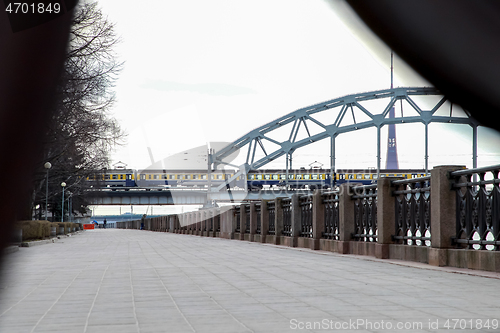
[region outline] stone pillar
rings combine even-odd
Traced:
[[[320,240],[325,229],[325,208],[323,203],[322,194],[321,190],[315,190],[312,198],[313,202],[312,223],[313,233],[313,237],[312,239],[313,243],[310,249],[316,250],[320,250]]]
[[[352,193],[350,184],[346,183],[340,185],[339,202],[339,240],[338,245],[337,252],[344,254],[349,253],[349,242],[351,239],[351,235],[354,231],[355,227],[354,210],[354,202],[352,198],[353,193]]]
[[[206,215],[206,211],[199,211],[200,227],[201,230],[200,233],[201,236],[205,236],[205,233],[207,229]]]
[[[431,248],[429,254],[429,264],[437,266],[445,266],[447,263],[447,252],[445,249],[452,247],[451,240],[456,234],[456,195],[455,191],[451,189],[450,181],[448,177],[449,173],[463,168],[463,166],[436,166],[431,171],[431,214],[430,218],[431,230]]]
[[[377,180],[377,228],[378,232],[377,243],[375,246],[375,254],[376,258],[385,259],[389,258],[389,244],[393,243],[392,236],[395,231],[395,197],[392,195],[393,189],[390,183],[394,180],[399,179],[394,177],[389,177],[385,178],[381,178]]]
[[[281,244],[281,238],[283,230],[283,216],[282,199],[280,198],[276,198],[275,201],[275,244],[277,245]]]
[[[269,214],[267,205],[267,201],[262,200],[261,203],[261,213],[260,211],[261,217],[261,243],[265,243],[266,242],[266,238],[268,234],[269,228]]]
[[[253,202],[251,203],[250,204],[250,231],[249,240],[250,242],[254,241],[254,237],[257,225],[256,205],[256,204],[257,203]]]

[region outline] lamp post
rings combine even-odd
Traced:
[[[45,214],[46,219],[48,222],[48,176],[49,170],[51,167],[52,166],[50,162],[46,162],[44,165],[44,166],[46,169],[46,197]]]
[[[68,194],[68,222],[72,222],[72,192],[68,191],[67,190]]]
[[[61,183],[62,189],[62,211],[61,222],[64,222],[64,192],[66,184],[67,183],[63,182]]]

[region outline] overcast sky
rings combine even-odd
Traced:
[[[212,0],[146,0],[141,2],[125,0],[98,0],[100,6],[122,40],[116,51],[125,64],[115,88],[117,101],[113,113],[128,134],[127,144],[113,152],[113,163],[120,161],[137,170],[151,165],[147,147],[151,148],[155,160],[213,141],[232,141],[255,128],[299,108],[348,94],[390,88],[390,52],[352,13],[343,1],[308,0],[268,0],[264,1]],[[430,165],[449,164],[465,164],[472,167],[471,129],[461,125],[436,125],[430,125]],[[337,138],[337,167],[376,167],[375,129],[341,135]],[[400,167],[423,168],[423,124],[397,126]],[[481,129],[479,139],[479,166],[500,163],[500,135]],[[328,166],[329,145],[317,144],[294,156],[294,167],[305,166],[317,160]],[[395,86],[430,86],[395,56]],[[386,147],[383,147],[384,165]]]

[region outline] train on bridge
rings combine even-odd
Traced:
[[[378,178],[377,170],[373,169],[363,170],[336,170],[331,181],[330,169],[296,169],[288,170],[288,183],[286,170],[251,170],[246,176],[239,176],[231,180],[237,171],[233,170],[215,170],[210,173],[210,182],[212,187],[228,183],[231,188],[238,188],[252,190],[259,190],[265,188],[284,188],[287,184],[289,188],[302,189],[330,188],[332,183],[336,186],[346,182],[359,183],[365,185],[375,183]],[[129,169],[109,169],[95,173],[86,179],[95,188],[127,189],[134,188],[156,189],[169,188],[208,188],[209,184],[207,170],[144,170],[140,171]],[[425,170],[409,169],[388,170],[384,169],[380,171],[380,177],[388,177],[415,178],[425,176]]]

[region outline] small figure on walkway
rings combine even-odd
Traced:
[[[103,224],[103,228],[106,228],[107,221],[105,220],[107,219],[104,219]]]

